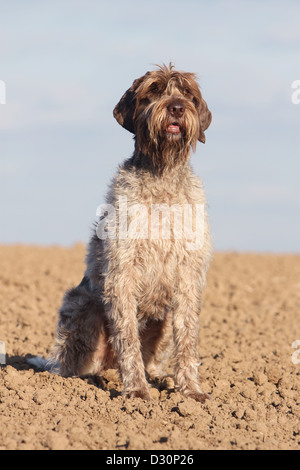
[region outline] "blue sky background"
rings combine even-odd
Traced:
[[[157,64],[174,62],[178,69],[198,73],[203,94],[213,114],[213,123],[206,133],[207,143],[199,145],[191,160],[194,170],[203,179],[207,194],[215,249],[230,250],[300,252],[300,105],[291,104],[292,82],[300,79],[300,2],[296,0],[184,0],[153,0],[149,1],[123,0],[13,0],[9,1],[0,0],[0,80],[5,81],[7,89],[6,104],[0,106],[0,243],[29,243],[70,245],[78,241],[87,242],[98,205],[103,202],[107,186],[119,163],[133,153],[132,135],[122,129],[112,117],[112,110],[123,93],[135,79]]]

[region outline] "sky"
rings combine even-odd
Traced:
[[[213,121],[206,133],[206,145],[199,143],[191,161],[194,171],[202,178],[207,196],[215,250],[291,253],[300,252],[300,105],[292,102],[292,83],[300,79],[300,2],[296,0],[184,0],[149,0],[54,0],[50,2],[34,0],[0,0],[0,104],[1,98],[1,82],[6,84],[6,103],[0,105],[0,243],[13,243],[70,246],[75,243],[89,241],[98,206],[102,203],[110,181],[122,161],[133,153],[134,143],[131,134],[118,125],[112,114],[113,108],[135,79],[159,64],[173,62],[177,69],[197,73],[202,93],[213,115]]]

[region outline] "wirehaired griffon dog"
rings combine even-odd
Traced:
[[[197,141],[205,142],[205,131],[211,123],[211,114],[202,96],[194,74],[176,71],[171,64],[161,66],[134,81],[114,109],[114,116],[119,124],[135,135],[135,150],[133,156],[123,163],[113,180],[106,199],[107,207],[114,207],[113,218],[105,211],[99,221],[106,226],[100,237],[96,228],[89,245],[86,272],[81,283],[66,293],[59,314],[57,337],[52,357],[46,360],[40,358],[32,359],[31,363],[66,376],[100,375],[108,368],[119,368],[123,382],[125,396],[151,399],[145,371],[152,377],[162,376],[171,352],[175,360],[174,374],[176,385],[183,394],[202,403],[208,396],[201,391],[198,369],[199,361],[197,348],[202,294],[211,255],[211,244],[205,197],[201,181],[194,174],[189,163],[191,148],[195,150]],[[192,229],[187,233],[176,229],[175,222],[182,221],[183,208],[191,207],[193,212],[196,207],[203,207],[200,230],[202,234],[200,245],[189,244],[196,224],[193,216]],[[124,207],[127,224],[132,228],[138,219],[139,230],[132,236],[123,234]],[[150,209],[161,211],[155,225],[150,217]],[[166,223],[171,228],[167,237],[161,232]],[[109,228],[113,228],[113,236],[109,236]]]

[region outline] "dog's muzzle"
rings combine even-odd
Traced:
[[[181,134],[182,128],[182,126],[180,122],[182,119],[185,113],[186,108],[185,107],[184,103],[180,100],[176,100],[171,102],[167,107],[168,114],[169,118],[169,123],[166,129],[167,134],[176,135]]]

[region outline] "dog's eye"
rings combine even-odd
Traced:
[[[151,87],[151,92],[155,93],[159,93],[160,91],[160,90],[157,84],[154,83]]]
[[[185,88],[184,90],[184,94],[186,95],[190,95],[191,93],[190,89],[189,88]]]

